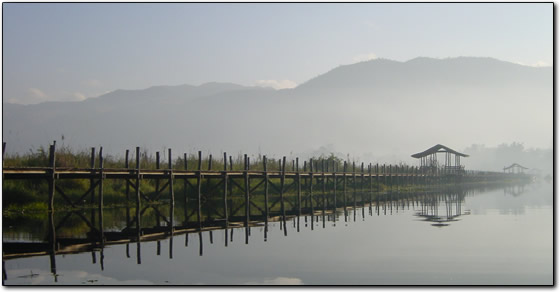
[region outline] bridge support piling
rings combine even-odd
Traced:
[[[99,196],[98,200],[99,216],[99,229],[100,243],[102,247],[104,245],[103,218],[103,183],[104,179],[103,168],[103,147],[100,147],[99,154],[99,180],[100,178],[99,187]]]
[[[201,173],[202,163],[202,152],[198,150],[198,161],[197,182],[197,195],[198,197],[197,202],[198,206],[197,211],[197,216],[198,226],[200,230],[202,228],[202,224],[201,211],[202,213],[201,206],[201,202],[202,196],[201,191],[202,177]]]

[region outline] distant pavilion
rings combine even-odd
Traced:
[[[443,169],[444,173],[452,173],[454,174],[462,172],[465,168],[461,166],[460,157],[469,157],[469,155],[461,153],[443,145],[438,144],[422,152],[411,155],[411,157],[415,158],[420,159],[420,169],[423,171],[434,172],[438,171],[439,167],[437,157],[437,153],[445,153],[445,157]],[[454,154],[454,159],[451,158]]]
[[[524,170],[529,169],[516,163],[513,163],[513,164],[507,167],[504,167],[504,172],[511,173],[524,173]]]

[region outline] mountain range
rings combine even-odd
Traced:
[[[23,153],[56,140],[79,150],[99,145],[116,156],[139,145],[152,152],[172,148],[176,156],[201,150],[219,155],[223,151],[234,154],[240,153],[282,155],[315,155],[319,152],[333,152],[365,161],[412,161],[410,155],[440,143],[460,151],[473,144],[496,145],[503,142],[523,142],[529,145],[552,145],[553,117],[553,72],[551,67],[530,67],[488,58],[461,57],[445,59],[418,58],[404,62],[380,59],[337,67],[292,89],[276,90],[269,88],[243,86],[229,83],[208,83],[200,85],[156,86],[139,90],[118,90],[79,102],[48,102],[32,105],[3,104],[3,141],[7,143],[7,151]]]

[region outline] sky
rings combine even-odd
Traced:
[[[176,3],[172,4],[127,3],[3,3],[3,102],[31,104],[49,101],[79,101],[118,89],[141,89],[156,85],[202,84],[208,82],[229,82],[251,86],[268,86],[276,88],[291,88],[338,66],[378,58],[406,61],[420,56],[438,58],[465,56],[489,57],[532,66],[551,66],[553,62],[553,4],[490,3],[428,4],[424,3],[296,4],[247,3],[243,4]]]

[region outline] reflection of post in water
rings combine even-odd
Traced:
[[[228,245],[228,229],[226,228],[224,228],[224,232],[225,244],[226,248]]]
[[[101,247],[100,252],[100,265],[102,272],[104,269],[104,249],[105,248]]]
[[[199,238],[199,256],[202,256],[203,254],[203,243],[202,232],[200,231],[198,232]]]
[[[3,279],[2,284],[5,285],[4,281],[7,280],[7,274],[5,266],[5,261],[2,262],[2,267]],[[5,141],[4,144],[5,146]]]

